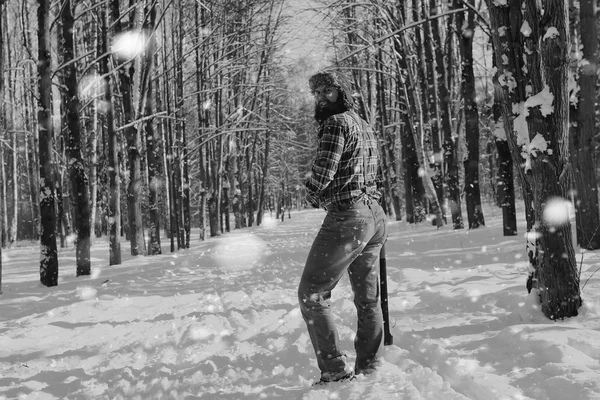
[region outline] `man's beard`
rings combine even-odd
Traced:
[[[334,103],[328,102],[326,106],[320,106],[319,104],[315,104],[315,111],[314,118],[319,122],[321,122],[333,115],[341,113],[347,111],[346,106],[345,108],[338,97],[338,101]]]

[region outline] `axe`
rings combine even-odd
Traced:
[[[384,323],[384,344],[385,346],[393,344],[393,337],[390,332],[390,327],[388,305],[387,278],[387,268],[386,259],[385,242],[380,251],[380,281],[381,305]]]

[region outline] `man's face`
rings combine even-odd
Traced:
[[[329,86],[322,85],[315,88],[312,92],[316,102],[317,109],[326,110],[332,110],[336,109],[336,105],[338,98],[339,93],[337,88]]]

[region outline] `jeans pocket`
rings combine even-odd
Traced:
[[[364,218],[353,216],[354,217],[347,218],[341,222],[339,222],[338,239],[339,243],[347,248],[347,250],[353,250],[359,247],[364,247],[368,241],[369,230],[369,221]]]

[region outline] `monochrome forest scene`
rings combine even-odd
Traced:
[[[207,399],[600,400],[600,211],[597,176],[599,169],[598,1],[583,0],[0,0],[0,399]],[[299,303],[299,286],[311,247],[333,209],[313,204],[308,189],[322,137],[316,96],[308,78],[324,71],[340,71],[348,78],[357,112],[374,135],[377,152],[377,206],[385,210],[387,239],[377,257],[377,303],[382,311],[385,341],[376,370],[325,382],[310,325]],[[342,355],[354,364],[360,320],[355,284],[350,269],[327,298],[337,328]]]

